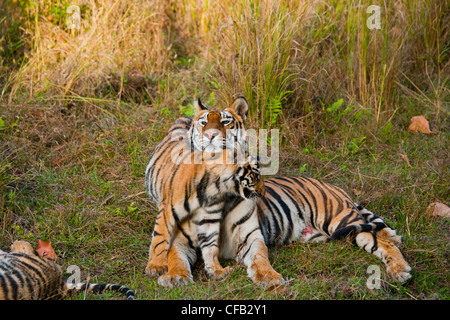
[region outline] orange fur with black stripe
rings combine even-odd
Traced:
[[[242,213],[253,226],[258,224],[256,213],[257,197],[264,192],[263,181],[259,174],[258,162],[251,159],[245,159],[243,166],[235,164],[244,162],[240,157],[246,153],[245,129],[243,124],[248,108],[246,100],[239,97],[231,106],[222,110],[207,110],[199,100],[197,114],[193,120],[185,118],[179,119],[169,131],[169,135],[159,144],[150,158],[146,170],[146,183],[148,194],[158,205],[158,209],[146,272],[151,275],[161,275],[158,282],[165,286],[172,286],[192,281],[191,267],[197,258],[197,248],[201,251],[207,273],[211,276],[219,278],[228,273],[229,269],[221,267],[218,261],[219,253],[219,245],[224,208],[236,199],[243,199]],[[278,283],[283,279],[271,268],[261,232],[259,234],[260,245],[253,247],[246,263],[255,275],[262,281]],[[253,262],[257,258],[260,262],[255,266]],[[260,276],[261,271],[265,276]]]
[[[108,290],[116,291],[126,295],[127,300],[134,300],[134,292],[126,287],[113,284],[80,283],[74,284],[64,281],[62,267],[53,261],[36,255],[30,243],[23,241],[15,241],[11,247],[11,252],[7,253],[0,250],[0,300],[35,300],[64,298],[76,292],[86,292],[101,293]]]
[[[352,201],[348,194],[340,188],[312,178],[294,177],[276,177],[265,180],[265,196],[260,198],[258,205],[258,214],[265,241],[269,245],[280,245],[287,244],[293,241],[308,242],[312,241],[321,242],[340,239],[346,237],[351,237],[358,246],[380,258],[385,264],[389,275],[394,279],[400,282],[405,282],[411,278],[411,268],[398,248],[401,244],[401,237],[378,216]]]

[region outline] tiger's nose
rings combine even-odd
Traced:
[[[209,129],[204,132],[204,136],[208,138],[211,141],[217,136],[219,135],[219,132],[215,130]]]

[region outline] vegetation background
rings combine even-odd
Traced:
[[[219,1],[197,0],[66,0],[50,1],[0,0],[0,248],[7,251],[13,240],[51,240],[63,266],[79,265],[83,281],[123,283],[136,290],[139,299],[449,299],[449,219],[429,214],[425,211],[432,202],[449,203],[449,46],[450,12],[449,2],[444,0],[395,0],[377,1],[225,0]],[[218,281],[207,279],[200,261],[194,271],[195,284],[183,288],[165,289],[144,274],[156,209],[146,196],[144,188],[144,169],[151,152],[177,117],[192,114],[192,101],[199,96],[209,105],[227,106],[236,94],[245,95],[251,107],[247,128],[279,128],[281,133],[280,175],[303,175],[322,179],[340,186],[370,210],[382,216],[404,236],[404,255],[413,268],[414,280],[402,286],[387,277],[381,261],[344,241],[321,244],[294,244],[269,250],[274,267],[288,279],[288,286],[278,290],[265,290],[251,283],[244,269],[232,261],[223,261],[235,269],[228,278]],[[431,123],[432,134],[411,133],[407,130],[411,117],[423,114]],[[382,268],[381,289],[367,289],[367,269],[372,263]],[[80,8],[80,29],[69,29],[66,22],[74,13],[66,11],[73,4]],[[368,29],[367,22],[373,26],[373,12],[366,10],[372,4],[380,7],[380,29]],[[80,296],[74,299],[122,299],[115,294]]]

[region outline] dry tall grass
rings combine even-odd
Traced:
[[[29,50],[26,54],[26,62],[11,79],[10,99],[19,96],[35,97],[41,95],[53,97],[63,97],[74,94],[89,97],[120,98],[124,88],[124,79],[135,77],[137,81],[145,81],[145,77],[150,78],[167,70],[170,63],[171,52],[170,45],[165,35],[165,31],[168,18],[164,11],[164,1],[97,1],[89,0],[79,4],[90,8],[81,20],[81,28],[74,37],[63,22],[56,25],[47,18],[51,16],[44,13],[50,1],[32,1],[29,10],[30,17],[35,17],[35,23],[28,23],[24,32]],[[114,97],[109,96],[112,88]]]
[[[81,11],[81,30],[73,37],[65,22],[66,9],[70,2],[34,0],[21,5],[14,1],[7,9],[26,12],[21,28],[25,43],[25,59],[3,78],[2,98],[11,102],[37,98],[65,100],[80,97],[117,100],[123,98],[149,103],[156,107],[178,105],[183,95],[205,94],[210,90],[216,90],[217,101],[230,101],[235,94],[243,94],[249,99],[253,117],[268,124],[275,123],[287,106],[303,115],[313,112],[319,112],[339,99],[370,110],[376,123],[385,112],[390,118],[400,102],[400,92],[424,104],[436,114],[448,114],[443,105],[448,95],[449,4],[446,0],[390,1],[371,1],[381,8],[381,29],[368,30],[366,23],[371,14],[366,11],[369,5],[356,0],[304,1],[284,0],[280,1],[230,0],[225,1],[101,0],[78,1]],[[59,10],[61,16],[57,23],[51,13]],[[169,89],[166,82],[176,82]]]

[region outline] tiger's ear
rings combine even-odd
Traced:
[[[204,105],[203,104],[200,99],[199,97],[195,102],[194,105],[195,105],[195,109],[196,113],[197,113],[203,110],[208,110],[208,108]]]
[[[245,120],[248,113],[249,107],[247,100],[244,97],[240,96],[231,104],[230,109],[234,110],[242,119],[243,120]]]

